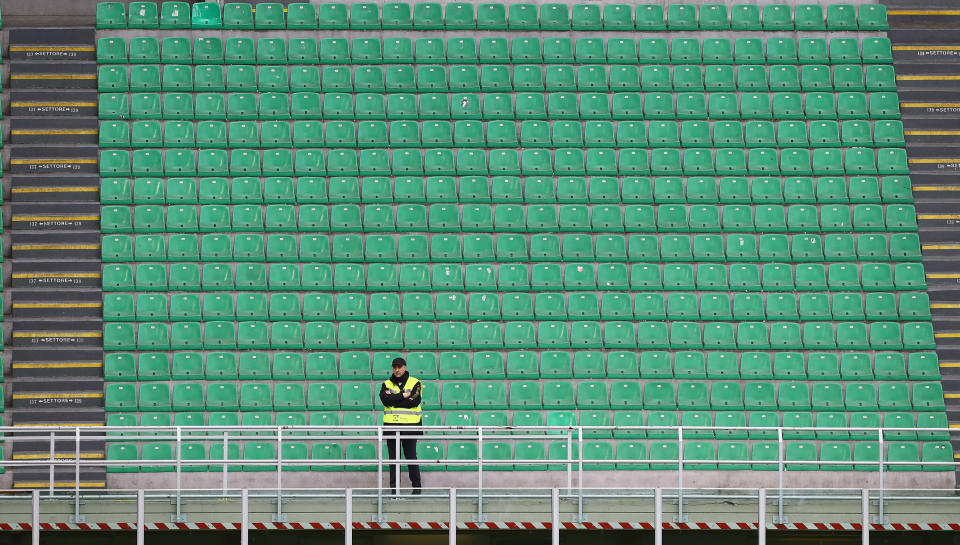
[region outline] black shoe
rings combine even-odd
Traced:
[[[420,487],[417,487],[413,488],[412,494],[417,496],[421,495],[422,490],[421,489]]]
[[[392,496],[396,496],[397,494],[397,490],[394,488],[388,490],[388,494]]]

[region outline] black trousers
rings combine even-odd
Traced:
[[[420,435],[420,432],[412,430],[406,431],[403,426],[384,427],[384,439],[387,443],[389,456],[392,460],[397,458],[397,439],[396,437],[398,433],[402,436],[399,441],[404,460],[417,461],[417,438],[413,434]],[[408,464],[409,474],[411,483],[414,488],[421,488],[421,483],[420,468],[418,464]],[[390,488],[395,489],[397,486],[397,465],[389,462]]]

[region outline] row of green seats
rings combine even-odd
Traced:
[[[491,38],[418,38],[414,41],[409,38],[323,38],[318,41],[313,38],[267,38],[237,37],[221,40],[217,38],[196,38],[192,45],[189,36],[169,36],[160,41],[150,37],[131,38],[128,57],[123,39],[117,37],[103,38],[98,41],[98,61],[176,64],[367,64],[506,63],[647,64],[830,64],[892,63],[891,41],[886,37],[852,38],[848,37],[816,38],[707,38],[702,41],[696,38],[649,38],[637,40],[632,38],[548,38],[542,43],[539,37]]]
[[[527,265],[467,266],[466,276],[461,265],[439,264],[405,264],[401,265],[371,264],[366,273],[363,266],[347,263],[334,265],[317,263],[242,263],[174,263],[169,266],[153,263],[132,265],[125,263],[104,266],[103,281],[104,291],[199,291],[245,290],[384,291],[486,291],[496,284],[501,291],[530,291]],[[809,291],[816,290],[847,291],[912,290],[925,288],[924,270],[920,263],[906,262],[893,265],[886,263],[864,263],[862,273],[855,264],[844,263],[795,265],[779,263],[729,265],[729,281],[725,284],[726,270],[722,265],[697,265],[679,264],[660,266],[654,263],[633,263],[629,269],[623,263],[606,263],[598,266],[597,289],[603,291],[695,290],[772,291]],[[892,240],[896,261],[919,261],[921,251],[915,234]],[[132,255],[119,255],[106,252],[104,261],[133,261]],[[563,283],[555,279],[548,284],[561,291]],[[527,256],[514,254],[511,259],[526,261]]]
[[[483,410],[477,412],[461,409],[442,412],[424,411],[423,426],[508,426],[511,419],[514,426],[581,426],[584,439],[676,439],[680,437],[677,427],[683,425],[682,439],[759,440],[776,438],[782,415],[772,411],[682,411],[678,414],[671,411],[649,411],[645,417],[640,411],[624,410],[611,411],[605,410],[582,410],[515,411]],[[815,413],[788,411],[782,414],[784,440],[835,440],[876,441],[880,438],[877,428],[882,428],[883,441],[945,441],[949,439],[945,413],[863,412],[824,411]],[[306,413],[291,411],[198,412],[180,411],[172,414],[160,412],[132,413],[108,413],[107,426],[181,426],[183,436],[203,441],[203,437],[220,438],[225,434],[232,438],[271,435],[274,431],[190,431],[191,426],[339,426],[352,427],[372,427],[378,424],[380,413],[363,411],[321,411]],[[284,441],[309,436],[372,436],[375,431],[353,430],[298,431],[288,429],[283,432]],[[107,441],[150,441],[169,437],[173,433],[165,431],[123,432],[107,432]],[[499,440],[512,435],[515,442],[526,435],[565,435],[566,430],[529,431],[516,429],[491,431],[487,428],[483,437]],[[424,436],[453,438],[463,432],[424,429]],[[830,430],[847,427],[875,429]],[[719,429],[694,429],[713,425]],[[635,429],[642,425],[658,429]],[[925,428],[930,430],[911,430],[903,428]],[[620,429],[601,429],[613,425]]]
[[[103,321],[131,321],[284,320],[431,320],[438,319],[501,320],[548,320],[583,319],[582,314],[601,320],[752,320],[756,319],[818,321],[851,320],[886,321],[930,319],[930,303],[926,293],[906,293],[898,295],[887,292],[865,294],[845,292],[831,294],[820,293],[734,294],[732,306],[729,294],[674,292],[665,296],[660,293],[605,293],[598,299],[572,296],[568,303],[563,293],[545,293],[503,296],[490,292],[472,292],[468,294],[437,294],[435,312],[433,295],[421,293],[405,294],[403,300],[396,294],[375,294],[341,293],[335,297],[329,294],[305,294],[301,303],[300,293],[282,292],[269,293],[227,293],[162,295],[148,294],[110,294],[103,299]]]
[[[332,175],[336,176],[485,175],[587,175],[596,176],[683,175],[820,176],[864,175],[877,174],[888,175],[909,174],[906,152],[903,148],[849,148],[845,151],[834,148],[718,148],[714,149],[642,148],[624,148],[617,150],[606,148],[564,148],[553,150],[540,148],[506,149],[451,148],[417,149],[294,149],[168,149],[101,150],[99,168],[102,177],[145,176],[260,176],[299,177]]]
[[[556,289],[589,290],[626,280],[626,266],[609,262],[690,262],[798,262],[874,260],[913,261],[919,260],[919,243],[916,233],[889,236],[883,234],[787,235],[780,234],[719,236],[715,235],[606,235],[598,239],[596,253],[590,236],[571,237],[565,255],[558,236],[532,236],[529,249],[524,235],[498,236],[424,235],[334,235],[332,249],[329,235],[245,234],[232,235],[222,233],[199,236],[190,234],[165,236],[161,235],[109,235],[102,238],[101,250],[103,262],[149,261],[334,262],[341,268],[334,283],[340,289],[364,285],[364,267],[350,267],[349,263],[468,263],[498,261],[599,261],[597,271],[592,263],[569,263],[564,274],[558,264],[532,265],[528,275],[527,266],[500,265],[498,275],[492,266],[467,264],[465,277],[468,287],[477,282],[499,282],[500,290],[519,291]],[[386,265],[372,270],[368,289],[397,283],[395,266]],[[464,278],[457,267],[444,269],[449,276],[440,285],[463,286]],[[678,284],[693,283],[693,266],[688,269],[690,274],[676,280]],[[658,282],[659,271],[652,271],[650,282]],[[222,278],[222,282],[232,283],[232,278]]]
[[[293,231],[374,232],[531,232],[687,232],[752,231],[775,232],[834,232],[917,231],[915,206],[904,204],[831,204],[757,205],[704,205],[662,204],[658,205],[580,204],[500,204],[496,205],[443,203],[428,205],[400,205],[397,209],[385,204],[294,205],[290,204],[188,205],[112,205],[102,207],[100,219],[102,233],[223,232],[289,232]],[[698,245],[723,244],[703,238],[694,240],[694,254]],[[347,239],[333,237],[335,254],[339,243],[349,246]],[[579,239],[565,239],[564,243],[577,244]],[[579,244],[590,244],[589,237]],[[383,240],[375,237],[367,243]]]
[[[624,203],[628,204],[673,203],[771,204],[780,203],[913,203],[910,178],[905,176],[887,176],[879,179],[875,177],[822,177],[818,178],[790,177],[781,181],[769,178],[704,177],[678,178],[673,177],[612,179],[604,177],[584,178],[504,177],[418,178],[354,177],[316,178],[269,177],[264,179],[248,177],[226,178],[103,178],[100,194],[102,203],[130,204],[236,204],[265,202],[269,204],[380,203],[584,203]]]
[[[637,470],[677,470],[681,458],[679,443],[654,440],[648,444],[638,441],[601,442],[588,441],[583,444],[583,469],[588,471]],[[818,446],[814,443],[787,442],[783,457],[785,471],[879,471],[881,447],[875,443],[860,443],[826,442]],[[578,469],[578,446],[569,454],[567,442],[544,443],[533,441],[504,442],[490,441],[483,444],[483,471],[561,471]],[[688,470],[777,470],[778,448],[777,442],[753,442],[752,447],[744,442],[723,441],[716,444],[702,440],[683,442],[683,469]],[[311,451],[307,443],[283,442],[281,449],[284,471],[375,471],[377,466],[358,463],[376,461],[375,443],[348,443],[343,447],[337,443],[314,443]],[[921,465],[921,448],[915,443],[893,443],[888,448],[883,471],[951,471],[952,451],[948,442],[922,442],[923,463]],[[477,471],[478,447],[474,442],[438,442],[422,441],[416,445],[422,471]],[[274,442],[244,442],[242,457],[240,444],[232,443],[225,457],[222,444],[210,443],[210,461],[241,460],[254,463],[227,465],[229,471],[277,471],[277,466],[268,462],[277,459]],[[142,461],[151,462],[138,467],[144,472],[172,472],[175,466],[158,463],[175,459],[173,443],[149,443],[142,446]],[[119,463],[107,469],[114,472],[137,472],[137,445],[133,443],[116,443],[108,446],[107,459]],[[186,462],[181,471],[223,471],[223,465],[206,465],[206,445],[202,443],[186,443],[181,446],[181,459]],[[437,464],[442,459],[461,463]],[[388,459],[385,446],[380,459]],[[566,460],[574,460],[569,467]]]
[[[387,124],[337,121],[263,121],[208,121],[196,123],[189,121],[100,121],[99,142],[101,148],[146,148],[165,147],[234,148],[347,147],[387,145],[400,148],[441,147],[495,147],[509,145],[528,147],[634,147],[638,146],[700,148],[735,146],[756,147],[877,147],[904,146],[903,122],[896,120],[792,121],[751,121],[747,122],[665,121],[522,121],[519,126],[513,121],[421,121],[401,120]]]
[[[930,381],[940,378],[938,358],[934,352],[844,352],[840,354],[825,352],[749,352],[645,351],[641,354],[629,351],[547,350],[539,353],[531,351],[412,352],[406,357],[411,374],[426,380],[484,380],[562,378],[662,378],[728,380],[833,380]],[[339,354],[332,352],[240,352],[197,352],[179,351],[172,354],[163,352],[107,353],[104,359],[104,375],[107,381],[190,380],[291,380],[349,380],[370,379],[400,353],[392,352],[345,351]]]
[[[608,408],[662,410],[729,410],[733,409],[831,411],[851,410],[936,412],[945,410],[940,382],[917,382],[911,385],[897,382],[812,382],[759,382],[641,381],[558,381],[513,380],[509,381],[444,381],[423,388],[423,405],[445,409],[601,409]],[[105,386],[105,405],[108,412],[135,410],[155,412],[221,410],[227,411],[312,410],[374,410],[373,388],[369,382],[312,382],[305,386],[302,382],[176,382],[110,383]]]
[[[419,441],[417,451],[421,471],[477,471],[480,464],[484,471],[576,471],[580,469],[578,452],[582,449],[584,471],[677,470],[682,458],[684,470],[778,470],[780,454],[778,442],[687,441],[682,444],[671,441],[620,441],[616,442],[588,441],[571,449],[565,441],[550,442],[528,441],[507,442],[497,440],[482,443],[482,465],[477,442]],[[879,471],[881,447],[878,443],[812,442],[791,441],[785,444],[782,460],[784,471]],[[307,443],[285,440],[280,448],[283,471],[377,471],[376,443]],[[223,472],[225,460],[238,462],[226,465],[228,471],[277,471],[276,441],[244,441],[231,443],[224,454],[224,444],[210,442],[208,459],[206,443],[190,442],[180,445],[181,472]],[[882,471],[944,472],[953,470],[952,448],[948,442],[897,443],[887,446]],[[139,455],[137,443],[112,443],[107,447],[108,472],[174,472],[176,467],[169,463],[176,459],[174,442],[143,443]],[[389,459],[385,444],[380,459]],[[437,463],[440,459],[455,463]]]
[[[785,350],[810,350],[839,349],[843,350],[886,349],[928,350],[935,347],[932,325],[928,322],[872,322],[843,322],[835,325],[827,322],[708,322],[678,321],[674,322],[580,321],[569,323],[561,321],[464,322],[367,322],[231,321],[220,320],[209,322],[110,322],[104,326],[103,341],[105,350],[214,349],[360,349],[405,349],[582,348],[768,349]]]
[[[99,87],[101,91],[129,86],[132,91],[291,91],[321,91],[394,92],[445,88],[465,92],[490,91],[591,91],[611,89],[617,91],[787,91],[895,91],[897,87],[893,67],[889,65],[839,65],[832,70],[827,65],[771,65],[711,66],[703,68],[687,65],[672,67],[657,65],[585,65],[577,67],[558,65],[490,65],[420,66],[415,69],[408,66],[367,66],[361,67],[329,66],[262,66],[256,69],[246,65],[222,66],[169,64],[163,66],[103,64],[99,70]]]
[[[324,29],[470,30],[647,30],[728,30],[805,31],[828,30],[835,31],[884,30],[888,28],[886,7],[881,4],[830,4],[825,7],[815,4],[801,4],[792,9],[789,4],[752,5],[694,4],[678,3],[668,5],[640,4],[633,8],[625,4],[600,5],[552,3],[539,5],[533,4],[470,3],[392,2],[381,5],[374,3],[326,3],[318,5],[307,3],[260,3],[232,2],[221,6],[216,2],[203,2],[192,5],[182,1],[166,1],[161,3],[132,1],[128,11],[123,2],[98,2],[96,17],[97,28],[196,29],[220,28],[237,30]]]
[[[655,92],[584,93],[568,92],[510,94],[506,93],[462,94],[431,93],[418,95],[411,93],[263,93],[152,93],[101,93],[99,100],[99,118],[104,119],[178,119],[183,120],[326,119],[365,120],[388,119],[537,119],[561,120],[574,119],[658,120],[681,119],[753,120],[774,119],[900,119],[899,95],[892,92],[743,93]]]
[[[926,288],[923,265],[919,263],[863,263],[860,268],[854,263],[809,264],[792,266],[783,263],[751,264],[677,264],[660,266],[652,263],[634,263],[627,272],[626,265],[617,263],[599,266],[597,288],[602,291],[733,291],[737,292],[832,291],[901,291],[922,290]],[[433,267],[436,285],[430,283],[430,269],[421,265],[401,265],[399,275],[393,266],[375,265],[370,270],[370,282],[365,286],[357,277],[356,267],[349,265],[338,267],[341,279],[333,283],[333,270],[327,265],[300,265],[293,263],[276,263],[272,264],[247,263],[237,266],[236,288],[259,291],[282,290],[349,291],[352,285],[372,291],[400,291],[461,290],[485,292],[485,287],[481,282],[490,278],[484,267],[470,267],[464,283],[462,270],[446,265]],[[151,264],[136,265],[122,264],[103,267],[103,291],[165,291],[167,287],[167,269],[161,265]],[[218,284],[234,288],[233,270],[223,271],[224,264],[208,263],[203,265],[203,274],[197,263],[171,267],[170,287],[182,291],[200,291],[201,284],[205,290],[216,291]],[[584,302],[568,315],[582,319],[597,319],[599,306],[596,294],[577,294],[577,298]],[[755,298],[734,296],[734,306],[736,315],[765,317],[763,308]],[[437,309],[437,316],[461,317],[465,302],[452,293],[443,296],[457,302]],[[531,295],[517,294],[514,301],[528,300]],[[510,266],[499,272],[505,275],[516,272]],[[507,288],[516,291],[517,286],[512,282]]]

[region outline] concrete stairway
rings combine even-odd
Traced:
[[[960,427],[960,86],[960,13],[954,0],[887,0],[887,5],[900,100],[928,287],[949,423],[951,427]],[[953,439],[955,458],[960,462],[960,434]]]
[[[13,426],[94,426],[103,424],[102,321],[100,269],[99,200],[95,31],[84,28],[22,28],[10,30],[11,140],[12,310],[13,327],[12,386],[13,398],[12,420]],[[49,461],[52,449],[56,460],[74,460],[78,441],[73,433],[51,434],[23,433],[31,439],[13,442],[12,457],[16,460]],[[105,486],[104,469],[82,469],[77,482],[73,465],[56,467],[53,484],[58,488]],[[49,487],[51,475],[48,464],[14,469],[13,484],[16,488]],[[80,458],[103,459],[104,441],[80,437]]]

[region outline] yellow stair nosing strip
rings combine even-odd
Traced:
[[[924,250],[960,250],[960,244],[922,244],[921,247]]]
[[[73,488],[77,486],[81,488],[104,488],[107,484],[104,482],[94,482],[90,481],[77,483],[73,482],[64,482],[54,482],[54,488]],[[17,482],[13,484],[14,488],[49,488],[49,481],[44,482]]]
[[[64,192],[98,192],[100,188],[92,187],[56,187],[52,188],[38,187],[30,187],[28,188],[12,188],[10,193],[41,193]]]
[[[21,244],[21,245],[12,245],[12,250],[100,250],[100,244],[86,244]]]
[[[11,277],[17,279],[36,278],[101,278],[101,273],[13,273]]]
[[[902,15],[906,16],[913,15],[928,15],[951,16],[955,16],[960,15],[960,11],[956,10],[888,10],[888,15]]]
[[[913,130],[909,131],[904,131],[904,134],[913,136],[918,135],[960,135],[960,131],[952,130]],[[917,189],[914,187],[915,191]]]
[[[39,453],[33,454],[14,454],[12,458],[14,459],[27,460],[50,460],[49,452],[43,454]],[[101,459],[104,457],[103,453],[89,452],[85,453],[81,451],[80,456],[81,459]],[[63,459],[75,459],[74,453],[60,453],[54,452],[54,460]]]
[[[899,81],[953,81],[960,80],[960,75],[898,75],[895,79]]]
[[[14,332],[13,337],[30,338],[63,337],[99,338],[103,334],[99,332],[60,332],[38,333]]]
[[[95,164],[99,161],[96,159],[67,158],[65,159],[14,159],[10,160],[10,164],[22,165],[31,164]]]
[[[18,75],[11,75],[9,79],[16,80],[58,80],[62,79],[71,80],[92,80],[98,77],[94,74],[20,74]]]
[[[91,52],[95,52],[95,47],[91,46],[10,46],[8,51],[15,52],[46,51],[70,51]]]
[[[49,308],[99,308],[103,305],[100,303],[13,303],[12,308],[32,309]]]
[[[948,220],[960,219],[960,214],[917,214],[917,220],[935,220],[939,219]]]
[[[97,368],[103,366],[102,362],[60,362],[56,363],[13,363],[11,368],[22,369],[60,368]]]
[[[15,101],[11,103],[10,107],[32,107],[30,106],[39,107],[97,107],[99,103],[93,102],[51,102],[37,101],[33,102],[29,101]]]
[[[953,102],[951,103],[925,102],[906,102],[900,104],[901,108],[909,108],[932,107],[960,107],[960,103]]]
[[[960,46],[952,46],[946,45],[942,46],[930,45],[898,45],[896,46],[892,46],[892,51],[914,51],[937,50],[960,50]]]
[[[64,422],[62,423],[56,423],[52,424],[42,423],[33,423],[13,424],[14,427],[28,428],[33,427],[103,427],[104,423],[75,422],[76,423]]]
[[[908,163],[917,164],[927,164],[950,163],[956,163],[960,162],[960,158],[915,158],[913,159],[908,159]]]
[[[11,221],[96,221],[100,220],[100,216],[19,216],[15,215],[11,217]]]
[[[41,392],[40,393],[24,394],[13,394],[12,399],[30,399],[41,398],[64,399],[76,398],[87,399],[95,399],[102,398],[104,394],[101,392],[89,392],[63,393]]]
[[[72,129],[50,130],[40,130],[20,129],[11,131],[11,135],[94,135],[98,134],[98,129]]]

